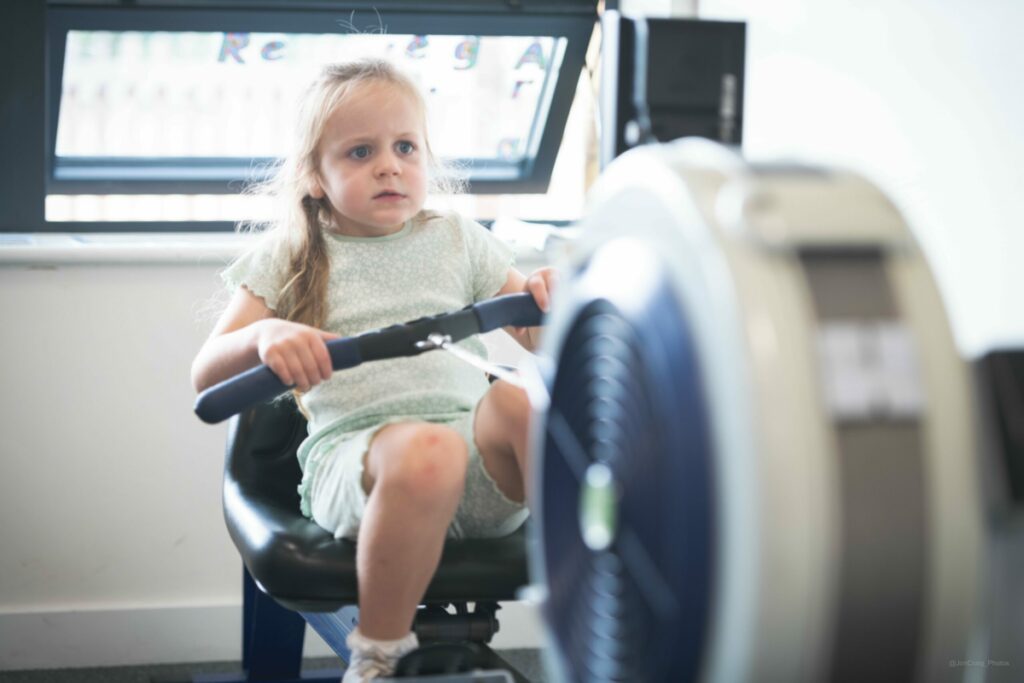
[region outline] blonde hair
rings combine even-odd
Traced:
[[[294,146],[290,154],[274,167],[270,179],[251,188],[250,192],[273,197],[281,213],[269,222],[242,224],[240,230],[269,231],[288,263],[288,278],[279,294],[278,317],[320,328],[326,323],[326,300],[330,266],[323,230],[331,221],[330,206],[326,197],[318,199],[309,194],[317,179],[320,143],[327,120],[358,86],[367,83],[383,83],[397,87],[411,96],[419,109],[424,132],[428,175],[431,191],[453,194],[461,189],[460,181],[435,157],[426,138],[426,102],[416,83],[406,74],[386,60],[368,58],[325,66],[306,92],[300,105]]]

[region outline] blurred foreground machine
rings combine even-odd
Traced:
[[[542,356],[548,360],[531,389],[537,417],[532,438],[540,459],[534,471],[535,515],[531,571],[545,595],[543,613],[562,681],[785,681],[950,681],[964,679],[964,659],[985,659],[978,636],[984,571],[981,500],[967,370],[958,356],[943,307],[925,259],[898,212],[880,191],[857,175],[810,168],[749,165],[728,149],[700,139],[633,149],[610,164],[594,191],[551,315]]]

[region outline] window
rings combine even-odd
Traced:
[[[236,194],[286,148],[296,97],[321,64],[356,55],[379,55],[393,58],[418,79],[429,100],[431,142],[437,153],[464,168],[473,194],[539,193],[547,189],[596,14],[593,2],[526,2],[515,8],[504,2],[467,1],[434,7],[432,2],[375,2],[375,10],[328,2],[262,2],[257,10],[229,0],[197,6],[141,0],[132,6],[52,3],[47,8],[48,63],[44,226],[22,226],[19,230],[230,229],[232,220],[251,216],[223,214],[260,210]],[[171,216],[160,224],[138,225],[141,216]]]
[[[475,180],[522,180],[535,156],[567,40],[563,37],[342,34],[298,34],[207,32],[72,31],[67,32],[61,94],[58,110],[53,178],[57,187],[91,179],[128,187],[133,183],[163,183],[183,180],[227,191],[227,182],[246,179],[252,169],[285,153],[293,114],[301,93],[321,65],[353,54],[394,58],[416,78],[429,101],[431,142],[441,156],[466,162]]]

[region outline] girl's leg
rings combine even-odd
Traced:
[[[529,455],[527,445],[530,414],[530,407],[525,390],[500,380],[493,383],[477,407],[474,427],[474,437],[486,470],[504,495],[515,502],[524,502],[529,471]]]
[[[363,486],[370,496],[360,527],[357,546],[357,568],[359,580],[360,633],[377,641],[397,639],[409,633],[417,608],[438,565],[447,530],[463,492],[468,454],[466,443],[456,431],[443,425],[410,422],[389,425],[380,430],[371,442],[364,467]]]

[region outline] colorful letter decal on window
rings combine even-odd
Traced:
[[[543,50],[539,41],[535,41],[526,49],[516,64],[515,68],[518,69],[528,64],[534,64],[540,68],[545,70],[546,66]]]
[[[222,45],[218,59],[218,62],[225,62],[230,57],[240,64],[245,64],[244,60],[239,52],[249,44],[249,33],[225,33],[223,38]]]
[[[419,35],[421,36],[414,36],[407,46],[406,49],[406,55],[413,59],[420,59],[426,56],[425,50],[428,45],[428,40],[427,36]]]
[[[285,47],[285,43],[281,41],[270,41],[264,45],[260,52],[261,58],[267,61],[275,61],[284,58],[285,55],[282,53]]]
[[[471,69],[476,65],[478,57],[480,38],[475,37],[468,37],[463,41],[456,45],[454,55],[457,62],[454,68],[457,70],[466,70]]]
[[[511,96],[512,99],[517,99],[524,85],[528,85],[534,83],[533,79],[527,79],[523,80],[518,80],[515,82]]]

